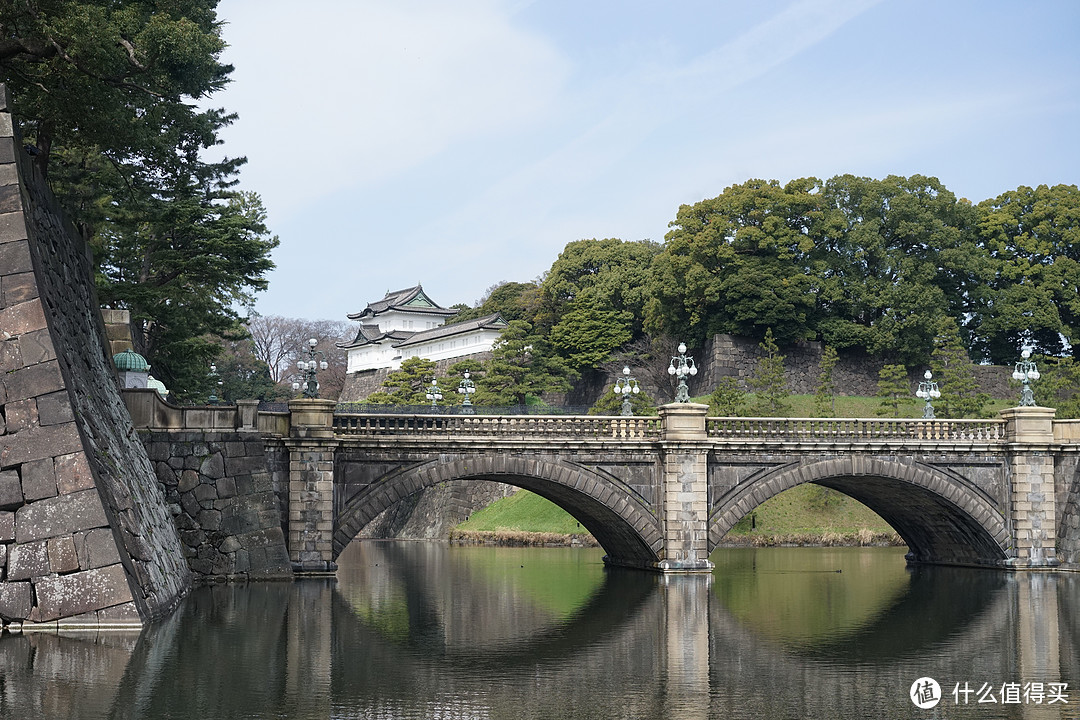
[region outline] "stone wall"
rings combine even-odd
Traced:
[[[283,534],[281,513],[264,452],[263,440],[258,432],[142,431],[142,436],[182,542],[189,567],[200,581],[291,577],[292,572]]]
[[[748,380],[754,376],[758,362],[764,355],[759,342],[749,338],[718,333],[703,348],[691,350],[689,354],[694,356],[700,372],[691,387],[691,394],[709,394],[724,377],[735,377],[745,389]],[[833,374],[838,394],[872,396],[876,395],[880,369],[885,363],[862,352],[845,350],[840,353]],[[823,347],[821,342],[808,342],[782,348],[788,388],[792,394],[813,394],[818,384]],[[974,369],[980,392],[984,392],[995,398],[1011,398],[1017,394],[1008,384],[1012,368],[976,365]],[[913,393],[926,368],[909,368],[909,378]]]
[[[360,531],[360,538],[383,538],[445,540],[453,528],[468,519],[470,515],[497,500],[513,494],[518,488],[506,484],[487,481],[460,481],[431,487],[404,498],[378,516]]]
[[[7,106],[6,91],[0,85],[0,616],[4,623],[84,625],[137,624],[168,614],[190,586],[191,578],[176,531],[148,459],[123,405],[99,313],[88,248],[64,220],[39,174],[24,154]]]

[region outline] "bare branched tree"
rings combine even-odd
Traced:
[[[320,393],[322,397],[333,399],[338,397],[343,386],[347,367],[346,352],[336,345],[340,342],[352,340],[356,332],[354,324],[342,321],[326,320],[312,320],[274,316],[252,315],[247,326],[251,332],[255,356],[269,367],[271,377],[276,383],[288,386],[301,379],[296,362],[307,357],[308,341],[312,338],[316,339],[316,350],[323,353],[323,358],[328,364],[328,369],[319,373]]]

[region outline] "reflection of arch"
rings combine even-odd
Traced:
[[[636,567],[650,567],[656,562],[663,540],[657,519],[642,498],[630,487],[590,468],[564,461],[506,455],[471,455],[431,460],[387,474],[351,498],[336,519],[333,546],[334,560],[363,527],[383,511],[403,498],[436,484],[458,480],[487,480],[504,483],[527,489],[550,500],[572,514],[596,539],[608,554],[607,561],[612,564]]]
[[[786,465],[745,482],[714,502],[710,515],[709,547],[711,552],[737,521],[767,499],[800,484],[811,482],[840,491],[865,504],[893,527],[909,547],[913,561],[942,563],[995,565],[1007,558],[1012,544],[1006,520],[990,498],[974,487],[927,466],[872,457],[845,456],[806,464]]]
[[[354,626],[348,632],[364,639],[359,643],[370,655],[381,654],[373,663],[381,667],[411,667],[422,657],[424,664],[438,663],[441,673],[457,671],[472,677],[481,672],[503,673],[522,668],[534,668],[538,662],[574,657],[613,636],[631,637],[647,628],[646,633],[653,633],[654,621],[642,623],[637,619],[649,599],[655,598],[656,584],[651,576],[618,568],[604,568],[598,585],[577,609],[563,618],[537,630],[528,637],[515,638],[514,642],[447,644],[445,628],[435,608],[443,606],[445,598],[438,597],[448,588],[430,579],[427,559],[413,543],[362,541],[381,546],[375,566],[404,590],[402,594],[408,601],[409,618],[408,637],[405,642],[391,640],[359,618],[340,582],[335,588],[334,601],[344,612],[335,611],[335,624],[342,635],[346,624]],[[382,673],[373,675],[378,682]]]

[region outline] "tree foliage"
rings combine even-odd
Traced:
[[[13,95],[13,108],[36,162],[77,229],[92,244],[97,262],[100,297],[105,304],[131,309],[137,346],[180,400],[197,395],[222,340],[239,339],[236,306],[250,302],[252,293],[265,288],[271,250],[278,244],[265,225],[265,214],[259,196],[234,189],[243,158],[206,159],[209,150],[220,143],[219,132],[236,118],[222,109],[203,109],[206,99],[226,84],[232,68],[218,59],[224,47],[214,0],[133,0],[123,3],[82,0],[0,3],[0,76]]]
[[[587,414],[606,416],[620,416],[622,411],[622,393],[616,394],[609,384],[589,409]],[[633,416],[656,416],[658,411],[654,400],[643,389],[636,393],[632,393],[628,395],[631,406]]]
[[[366,401],[375,404],[414,405],[422,405],[431,402],[425,397],[436,374],[436,363],[428,359],[413,357],[403,361],[400,368],[389,373],[382,385],[382,389],[368,397]]]
[[[1015,361],[1019,348],[1028,343],[1036,352],[1059,356],[1068,353],[1069,343],[1074,357],[1080,358],[1080,192],[1075,185],[1041,186],[1033,189],[1023,186],[980,204],[978,229],[981,242],[992,259],[993,274],[989,284],[988,301],[974,321],[976,328],[976,351],[995,362],[1007,364]]]
[[[903,365],[893,364],[888,364],[883,366],[879,372],[879,378],[876,396],[882,400],[876,412],[877,415],[897,418],[901,416],[901,408],[910,405],[915,399],[911,391],[907,368]]]
[[[575,375],[572,369],[556,354],[552,351],[546,339],[532,332],[532,326],[526,321],[516,320],[510,322],[494,345],[491,358],[485,364],[483,377],[477,383],[477,403],[487,405],[526,405],[530,398],[537,400],[545,393],[564,392],[570,389],[570,381]]]
[[[950,316],[941,320],[931,361],[931,370],[938,383],[941,396],[935,405],[936,415],[945,418],[977,418],[984,416],[984,408],[989,399],[987,394],[978,392],[974,370],[974,366],[961,339],[956,322]]]
[[[740,386],[735,378],[729,376],[721,378],[717,386],[708,398],[709,414],[716,417],[735,417],[741,415],[747,403],[747,395],[745,390]]]
[[[1034,386],[1034,393],[1038,405],[1055,408],[1057,419],[1080,418],[1080,363],[1073,357],[1050,357],[1042,356],[1037,358],[1041,376]]]
[[[763,342],[759,346],[764,354],[757,362],[754,375],[749,379],[749,385],[755,396],[750,412],[755,416],[774,417],[787,415],[791,408],[786,401],[790,394],[786,384],[786,374],[784,364],[785,356],[781,355],[770,328],[767,328]]]
[[[647,326],[653,333],[666,332],[688,338],[690,345],[699,346],[715,333],[731,333],[761,338],[768,327],[782,344],[813,337],[814,285],[804,259],[813,248],[812,230],[823,214],[819,180],[810,177],[781,185],[775,181],[752,180],[732,187],[716,198],[680,207],[663,249],[654,262],[651,299],[648,304]]]
[[[836,349],[831,346],[826,345],[823,349],[819,365],[819,372],[818,381],[815,389],[814,402],[815,411],[818,417],[835,417],[835,398],[836,384],[833,373],[839,358]]]

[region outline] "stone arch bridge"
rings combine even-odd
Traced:
[[[333,401],[293,400],[288,412],[264,413],[242,400],[239,408],[193,409],[181,426],[258,430],[276,473],[287,545],[294,570],[301,573],[332,572],[338,555],[369,521],[403,498],[433,485],[461,480],[492,480],[528,489],[569,510],[602,544],[608,564],[670,572],[709,571],[709,554],[733,525],[768,498],[807,481],[837,490],[862,502],[883,517],[908,544],[910,561],[1020,569],[1080,565],[1080,421],[1055,421],[1052,408],[1013,408],[989,420],[707,418],[707,406],[688,403],[663,406],[659,417],[523,416],[335,414]]]

